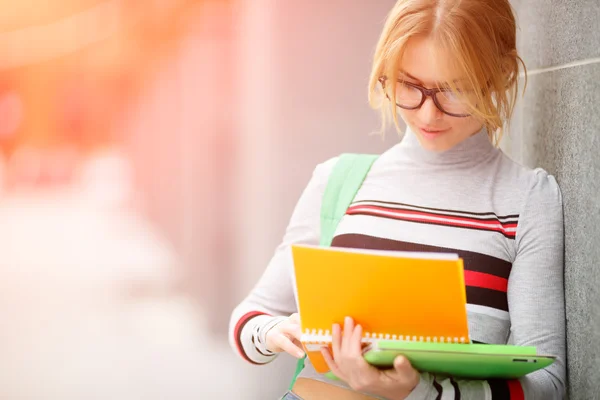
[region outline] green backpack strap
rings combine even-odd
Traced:
[[[378,156],[366,154],[342,154],[339,158],[331,173],[322,200],[321,211],[320,246],[330,246],[337,227],[356,195],[371,167]]]
[[[330,246],[339,223],[345,214],[348,208],[354,199],[365,178],[378,155],[362,154],[351,154],[350,153],[340,155],[329,177],[322,200],[320,220],[320,246]],[[298,360],[295,373],[289,388],[291,390],[298,376],[304,367],[305,357]]]

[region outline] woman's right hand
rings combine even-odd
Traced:
[[[294,313],[287,318],[280,322],[268,331],[265,338],[267,349],[274,353],[285,352],[297,358],[302,358],[305,354],[300,341],[302,332],[301,331],[300,319],[298,313]]]

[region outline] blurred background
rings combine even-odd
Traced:
[[[379,116],[368,107],[366,90],[371,57],[385,17],[395,1],[157,0],[19,0],[1,0],[0,25],[0,330],[0,399],[51,399],[275,399],[283,393],[293,373],[294,361],[285,356],[264,367],[251,366],[237,357],[227,343],[227,327],[231,309],[247,294],[263,271],[282,236],[293,207],[316,164],[344,151],[381,152],[398,142],[397,133],[371,134],[379,129]],[[581,203],[599,193],[600,161],[587,155],[600,146],[591,135],[568,141],[578,126],[567,123],[579,115],[591,116],[592,129],[600,129],[597,114],[584,108],[600,102],[598,45],[600,6],[596,0],[587,0],[570,11],[592,22],[568,24],[569,13],[534,2],[513,1],[527,36],[518,43],[533,74],[529,98],[519,106],[503,148],[517,161],[547,168],[563,186],[567,220],[578,220],[581,209],[600,213],[596,203]],[[584,324],[600,319],[594,312],[582,312],[581,306],[598,303],[598,289],[580,272],[571,272],[566,281],[589,285],[582,292],[570,285],[573,334],[570,348],[586,353]],[[599,256],[593,240],[598,230],[567,229],[567,261],[585,265]],[[598,383],[583,372],[600,368],[598,357],[573,363],[572,378],[583,399]],[[559,21],[568,40],[547,35]],[[570,155],[590,166],[584,173]]]
[[[385,141],[368,133],[378,129],[378,116],[367,107],[366,87],[371,55],[384,18],[393,1],[363,2],[347,8],[342,1],[305,3],[258,0],[68,0],[52,1],[1,1],[0,26],[0,306],[0,399],[267,399],[280,397],[292,375],[294,362],[284,357],[263,369],[250,366],[236,356],[226,341],[230,312],[260,276],[281,236],[293,207],[316,164],[342,151],[381,151],[397,140],[394,133]]]

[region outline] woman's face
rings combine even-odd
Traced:
[[[405,122],[416,135],[422,147],[428,150],[438,152],[446,151],[481,130],[483,123],[474,117],[454,117],[446,114],[439,110],[431,97],[427,97],[420,109],[408,110],[398,107],[399,113]],[[427,88],[436,88],[440,82],[455,80],[459,89],[462,76],[450,76],[450,80],[440,75],[450,63],[443,60],[449,60],[448,55],[438,49],[430,38],[411,38],[408,43],[400,66],[399,79]]]

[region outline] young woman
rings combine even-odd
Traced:
[[[407,127],[402,141],[377,158],[353,202],[369,207],[350,207],[337,229],[332,246],[411,251],[456,252],[465,260],[469,329],[473,342],[537,346],[538,353],[558,356],[554,364],[517,381],[452,379],[415,371],[407,360],[398,356],[392,369],[381,371],[365,363],[360,352],[360,328],[348,317],[343,327],[333,326],[333,353],[325,352],[331,370],[342,380],[332,381],[314,371],[308,359],[292,391],[283,398],[322,399],[561,399],[565,392],[565,321],[563,279],[563,220],[561,195],[555,179],[542,169],[531,170],[513,162],[496,147],[502,128],[511,116],[518,90],[517,79],[522,61],[516,53],[516,23],[508,0],[399,0],[389,15],[376,50],[370,83],[369,101],[399,128],[398,113]],[[292,243],[319,244],[321,198],[336,158],[317,166],[295,209],[284,238],[258,284],[232,314],[230,338],[233,347],[248,361],[259,365],[270,362],[282,351],[301,358],[303,354],[299,341],[300,329],[293,283],[293,267],[289,248]]]

